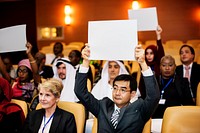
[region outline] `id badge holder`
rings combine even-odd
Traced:
[[[159,104],[163,104],[161,105],[165,104],[166,99],[160,99],[159,102]]]

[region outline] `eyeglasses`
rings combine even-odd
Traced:
[[[26,69],[19,69],[18,72],[21,73],[27,73],[29,71]]]
[[[113,90],[114,94],[115,93],[119,91],[119,93],[124,94],[127,92],[130,92],[130,89],[126,90],[128,89],[121,88],[119,89],[114,87]]]

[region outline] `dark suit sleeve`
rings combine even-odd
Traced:
[[[100,108],[100,104],[99,100],[96,99],[92,94],[88,92],[87,85],[87,73],[77,73],[76,75],[75,84],[75,88],[74,90],[76,95],[80,101],[86,108],[89,111],[94,115],[97,116],[99,112]]]
[[[160,97],[159,87],[158,86],[156,78],[153,76],[147,76],[149,77],[144,77],[144,81],[146,90],[146,98],[144,100],[143,107],[142,105],[141,113],[143,117],[144,120],[148,120],[149,118],[153,113],[157,107]]]
[[[157,42],[158,50],[156,51],[158,51],[156,61],[159,66],[161,58],[165,55],[165,54],[164,50],[161,39],[159,40],[157,40]]]
[[[178,82],[176,82],[176,88],[178,88],[178,91],[181,98],[181,104],[184,105],[195,105],[195,103],[193,101],[192,96],[190,90],[189,83],[187,78],[183,78],[179,77],[178,79],[176,78]]]

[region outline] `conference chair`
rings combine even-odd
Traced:
[[[84,132],[85,122],[85,115],[86,115],[84,106],[82,104],[78,103],[69,102],[63,101],[59,101],[58,103],[58,107],[69,112],[70,112],[74,114],[77,128],[77,133],[82,133]],[[36,109],[40,109],[41,107],[40,103],[39,103],[36,108]]]
[[[142,133],[151,133],[151,117],[146,123],[143,129]],[[97,126],[98,122],[96,117],[95,116],[92,129],[92,133],[97,133]],[[133,132],[134,132],[134,131],[133,130]]]
[[[24,101],[23,100],[11,99],[11,103],[14,103],[20,106],[22,109],[24,113],[25,119],[28,113],[28,108],[29,108],[27,103]]]
[[[200,107],[198,106],[175,106],[173,107],[168,107],[165,111],[163,119],[161,132],[164,133],[200,133]]]
[[[136,79],[138,86],[140,81],[141,75],[141,71],[139,63],[136,61],[132,61],[132,63],[131,74],[136,73]]]

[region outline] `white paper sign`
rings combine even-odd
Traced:
[[[17,51],[21,51],[26,50],[26,46],[25,46],[27,42],[26,39],[26,25],[17,25],[19,26],[14,26],[0,29],[0,53],[9,52]]]
[[[145,8],[134,10],[128,10],[128,15],[129,19],[136,19],[137,21],[138,31],[149,31],[156,30],[158,23],[157,14],[156,7],[151,7],[153,8]]]
[[[116,20],[110,21],[112,20],[108,21],[91,21],[89,22],[88,31],[88,42],[90,46],[90,59],[93,60],[135,60],[134,53],[135,46],[138,44],[137,27],[137,21],[135,20]]]

